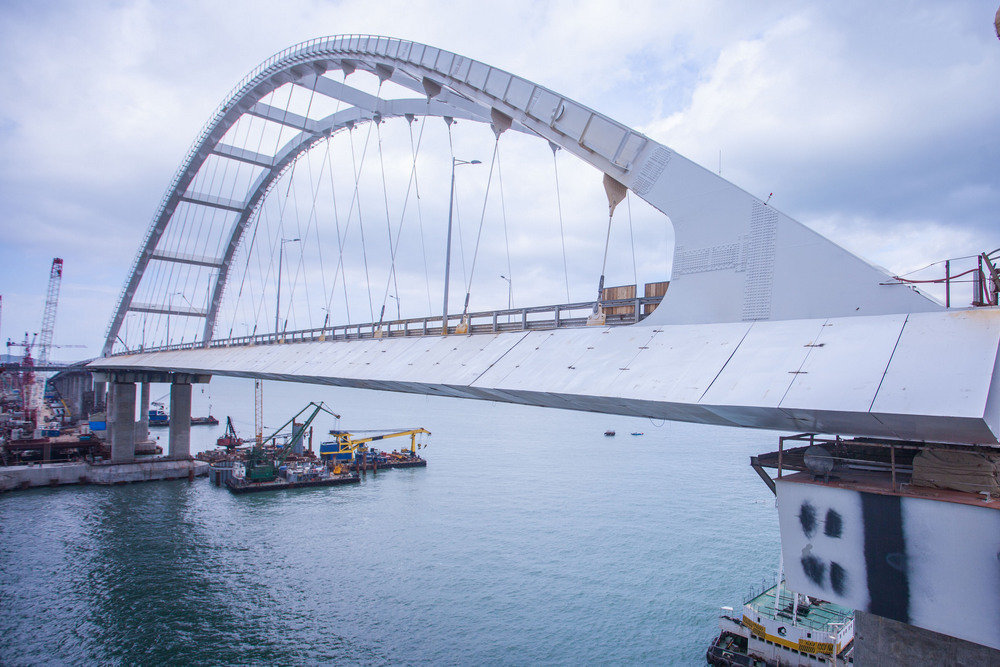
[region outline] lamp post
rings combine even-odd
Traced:
[[[446,260],[444,284],[444,299],[442,323],[442,335],[447,335],[448,331],[448,301],[450,270],[450,260],[453,216],[455,184],[455,170],[456,166],[471,164],[481,164],[480,160],[472,160],[470,161],[462,160],[452,157],[451,180],[449,210],[446,251]]]
[[[275,335],[277,336],[279,332],[279,322],[280,304],[283,251],[284,244],[290,242],[298,242],[300,238],[288,239],[282,238],[280,242],[279,255],[278,277],[275,320]]]
[[[512,306],[512,283],[511,278],[505,276],[501,274],[500,278],[506,281],[508,285],[508,314],[507,312],[508,319],[509,323],[511,315],[509,311],[511,310]]]
[[[178,291],[170,294],[168,298],[168,308],[166,328],[166,342],[168,347],[171,344],[170,339],[170,318],[173,310],[172,307],[173,296],[178,295],[182,297],[189,305],[193,309],[194,307],[182,292]]]
[[[503,275],[500,275],[500,278],[506,281],[508,285],[508,310],[512,309],[512,284],[511,279]]]

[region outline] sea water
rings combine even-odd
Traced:
[[[265,425],[274,429],[311,400],[322,401],[343,418],[320,416],[313,427],[314,449],[328,430],[428,428],[433,434],[422,451],[429,467],[370,473],[357,485],[234,496],[202,479],[110,487],[79,486],[0,494],[0,664],[95,663],[524,665],[529,664],[702,664],[722,605],[738,606],[751,588],[774,578],[778,563],[777,522],[773,496],[747,463],[751,455],[777,447],[773,433],[435,397],[266,382]],[[253,434],[253,382],[215,377],[209,386],[195,385],[195,415],[212,411],[221,425],[192,428],[194,452],[211,448],[231,414],[242,437]],[[378,443],[384,450],[409,445],[408,437]],[[152,431],[166,448],[166,430]],[[154,401],[167,387],[153,384]]]

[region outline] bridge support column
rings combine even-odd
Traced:
[[[145,442],[149,440],[149,395],[150,389],[149,382],[140,382],[139,419],[136,423],[135,442]]]
[[[192,385],[188,382],[180,382],[176,380],[171,384],[170,396],[169,447],[168,458],[185,460],[190,458],[190,442],[192,391]]]
[[[112,459],[112,463],[125,463],[134,461],[135,455],[135,403],[136,397],[135,384],[130,382],[115,382],[111,385],[112,389],[111,413],[108,425],[110,432]]]
[[[106,398],[107,383],[103,381],[94,382],[94,403],[93,407],[95,411],[105,410],[107,406]]]
[[[900,664],[915,665],[974,664],[983,665],[1000,664],[1000,651],[992,648],[858,610],[855,614],[855,664],[879,667],[889,667]]]

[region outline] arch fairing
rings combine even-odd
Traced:
[[[211,341],[235,254],[256,208],[283,172],[318,141],[352,125],[395,116],[440,116],[490,123],[503,118],[514,129],[549,141],[614,178],[670,218],[676,239],[670,295],[653,317],[662,324],[842,316],[932,309],[938,306],[909,288],[884,286],[885,274],[713,173],[684,158],[662,144],[560,94],[482,62],[424,44],[380,36],[346,35],[311,40],[285,49],[262,63],[230,92],[193,143],[161,201],[127,278],[107,333],[103,354],[111,354],[128,313],[153,313],[204,318],[202,342]],[[145,274],[152,261],[198,267],[209,271],[205,308],[196,307],[185,295],[185,304],[136,301]],[[180,210],[194,206],[230,215],[215,256],[171,251],[162,243]],[[228,160],[255,171],[244,196],[231,199],[194,190],[208,161]],[[271,155],[226,142],[227,133],[249,116],[290,130],[294,135]],[[265,103],[264,98],[289,83],[345,105],[318,121]],[[381,99],[346,84],[347,75],[361,69],[418,94],[415,98]],[[323,75],[337,69],[345,74],[345,84]],[[809,275],[811,284],[804,288],[802,277]]]

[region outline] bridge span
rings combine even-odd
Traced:
[[[965,274],[973,287],[972,308],[953,308],[948,263],[943,303],[845,250],[763,201],[653,139],[550,89],[481,62],[426,45],[384,37],[351,35],[310,40],[274,55],[237,85],[199,134],[160,203],[111,317],[103,355],[87,367],[112,385],[108,410],[114,462],[132,461],[136,434],[136,383],[140,383],[140,416],[146,413],[150,382],[170,382],[170,458],[188,459],[191,385],[219,375],[436,395],[796,433],[875,437],[888,447],[891,472],[872,487],[871,466],[847,465],[859,478],[841,483],[802,473],[775,482],[786,573],[797,591],[906,624],[910,637],[926,638],[908,623],[1000,650],[1000,456],[1000,282],[995,253],[983,253]],[[469,310],[494,171],[500,175],[500,148],[514,136],[540,139],[552,150],[567,305],[538,309],[516,304],[502,177],[499,216],[507,257],[491,271],[505,281],[507,310]],[[608,197],[593,247],[594,302],[572,303],[556,157],[561,150],[595,169]],[[465,282],[465,302],[458,317],[449,299],[453,219],[457,216],[456,167],[481,163],[455,155],[455,118],[490,127],[492,153],[474,245]],[[436,215],[417,220],[441,235],[440,264],[415,235],[401,244],[427,118],[443,118],[449,155],[432,188],[451,195]],[[895,453],[899,447],[960,457],[964,472],[995,468],[998,478],[955,499],[944,494],[917,496],[898,483]],[[613,221],[641,201],[651,206],[657,232],[672,231],[674,246],[659,253],[648,240],[632,245],[632,284],[605,289]],[[385,289],[373,297],[361,201],[365,154],[373,134],[381,170],[371,194],[384,210]],[[394,172],[409,176],[392,212],[382,138],[387,118],[406,123],[410,141]],[[403,301],[419,294],[419,272],[403,272],[396,250],[421,249],[427,311],[403,317]],[[522,256],[535,260],[557,237],[545,236],[536,210],[522,211]],[[443,308],[431,310],[430,264],[443,267]],[[826,508],[827,528],[821,537],[803,518],[812,504]],[[538,171],[518,174],[534,210]],[[641,295],[638,253],[657,266]],[[355,127],[368,126],[363,148],[355,147]],[[353,255],[346,251],[354,228],[361,241]],[[298,261],[291,272],[284,257],[298,247]],[[540,283],[543,273],[529,267],[527,283]],[[294,187],[296,172],[308,178],[308,187]],[[347,85],[366,75],[371,86]],[[961,581],[938,575],[963,572]]]
[[[720,425],[967,444],[997,444],[1000,433],[1000,386],[997,353],[1000,342],[1000,312],[996,308],[903,315],[698,325],[659,324],[655,313],[639,324],[620,327],[591,327],[482,334],[417,336],[259,344],[237,344],[122,355],[93,361],[89,367],[123,378],[144,372],[234,376],[459,397]]]

